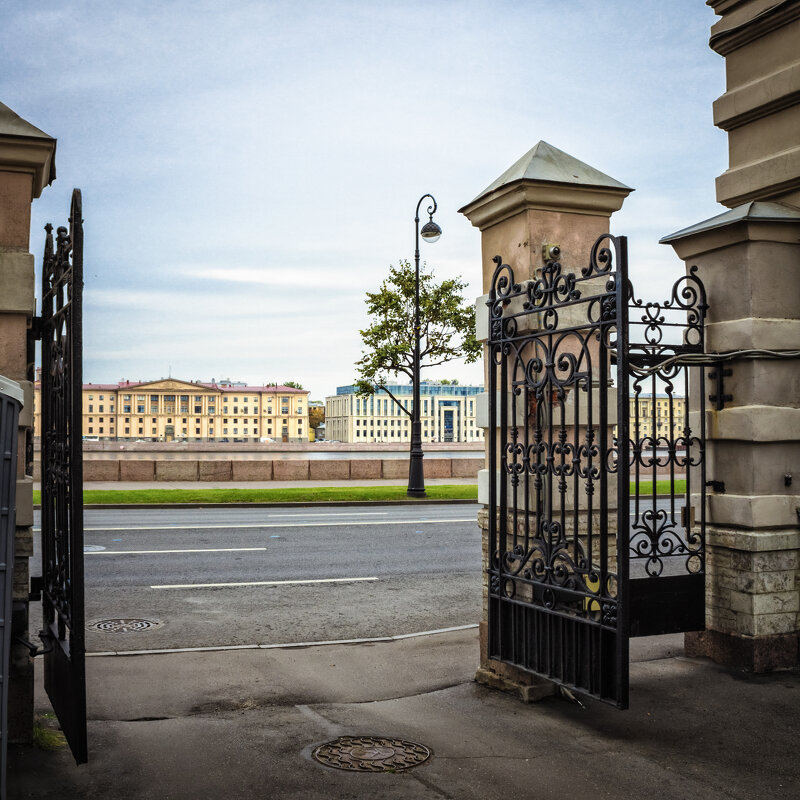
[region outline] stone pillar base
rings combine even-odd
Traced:
[[[487,622],[483,621],[479,625],[481,666],[476,673],[475,681],[490,688],[514,694],[525,703],[533,703],[555,694],[556,688],[555,684],[545,679],[531,674],[507,664],[488,658]]]
[[[684,638],[685,655],[689,657],[707,657],[718,663],[755,673],[761,673],[777,670],[791,669],[800,666],[800,647],[797,634],[793,633],[758,636],[745,636],[713,630],[685,633]]]

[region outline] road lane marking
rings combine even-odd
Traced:
[[[441,524],[471,522],[477,524],[477,517],[461,518],[424,519],[410,520],[376,520],[347,522],[271,523],[258,523],[223,525],[164,525],[109,527],[85,527],[83,532],[149,531],[208,530],[291,528],[314,527],[327,527],[404,525],[431,524]]]
[[[107,550],[99,551],[85,551],[84,555],[98,555],[163,554],[198,553],[233,552],[266,551],[268,547],[239,547],[237,548],[176,549],[148,550],[134,550],[112,551]]]
[[[268,517],[299,517],[297,516],[308,517],[349,516],[387,516],[389,512],[354,512],[308,513],[304,513],[297,511],[296,512],[280,514],[267,514]]]
[[[184,584],[166,585],[151,585],[150,589],[186,589],[209,588],[246,587],[253,586],[288,585],[315,584],[340,583],[359,582],[373,582],[378,581],[378,577],[352,577],[349,578],[309,579],[242,582],[216,583]]]

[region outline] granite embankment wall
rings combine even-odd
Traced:
[[[368,480],[387,478],[406,478],[408,474],[408,459],[366,459],[317,460],[303,459],[279,460],[192,460],[139,459],[131,460],[116,458],[83,460],[84,482],[109,481],[161,481],[170,482],[193,481],[243,481]],[[426,478],[474,478],[477,482],[477,472],[484,467],[484,458],[426,458],[424,464]],[[35,481],[41,479],[38,462],[35,466]]]

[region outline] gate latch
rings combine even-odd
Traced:
[[[725,493],[726,490],[724,481],[710,480],[705,483],[705,487],[710,487],[714,492]]]

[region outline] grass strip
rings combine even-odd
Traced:
[[[120,504],[190,504],[300,503],[327,501],[349,502],[368,501],[376,502],[408,499],[405,486],[350,486],[344,487],[299,487],[264,489],[152,489],[130,490],[85,490],[84,505]],[[477,485],[437,485],[427,487],[428,498],[435,499],[477,500]],[[671,485],[669,481],[657,481],[656,490],[658,495],[669,495]],[[652,482],[642,481],[639,488],[640,495],[652,494]],[[674,490],[677,495],[685,492],[686,480],[675,480]],[[36,489],[33,500],[38,505],[41,501],[41,493]],[[631,496],[635,491],[635,485],[631,483]]]
[[[334,501],[345,502],[407,500],[406,486],[356,486],[352,487],[299,487],[260,489],[232,488],[228,489],[158,489],[124,490],[84,490],[84,505],[115,504],[177,504],[272,503]],[[432,499],[454,499],[477,500],[477,485],[436,485],[427,487],[428,497]],[[40,491],[34,491],[34,503],[40,504]]]

